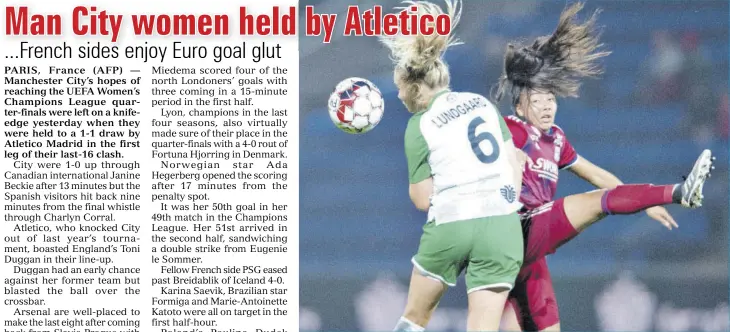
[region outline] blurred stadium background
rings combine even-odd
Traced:
[[[588,1],[583,15],[602,7],[599,23],[604,26],[603,41],[614,52],[605,61],[606,74],[599,80],[585,82],[580,100],[559,100],[558,121],[580,154],[618,175],[625,182],[678,183],[703,148],[712,148],[718,157],[717,169],[707,186],[705,207],[691,211],[669,208],[681,227],[670,233],[644,214],[606,218],[548,258],[561,310],[562,330],[683,331],[730,331],[728,303],[728,1]],[[301,330],[390,331],[403,310],[411,266],[409,262],[417,247],[425,215],[415,210],[408,198],[403,136],[408,114],[397,99],[388,55],[373,37],[342,37],[347,2],[338,0],[300,2],[302,22],[306,5],[315,5],[315,12],[339,14],[336,33],[331,44],[322,44],[322,37],[305,37],[302,30],[300,47],[301,61],[301,234]],[[566,1],[467,1],[458,34],[465,44],[451,49],[445,58],[451,66],[453,89],[487,94],[500,73],[503,50],[509,40],[550,34]],[[326,99],[337,82],[352,75],[368,78],[381,88],[386,100],[386,112],[380,126],[364,136],[349,135],[335,129],[326,112]],[[459,286],[449,291],[435,314],[428,330],[465,330],[466,297],[462,278]],[[563,196],[593,189],[572,175],[562,174],[558,195]],[[379,4],[390,10],[396,2],[357,1],[361,9]],[[507,105],[499,105],[504,115],[512,112]]]

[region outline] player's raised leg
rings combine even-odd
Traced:
[[[598,190],[581,194],[569,196],[564,199],[564,208],[566,217],[575,229],[579,232],[607,215],[633,214],[651,207],[672,204],[679,204],[688,208],[696,208],[702,205],[703,196],[702,192],[704,184],[713,168],[712,163],[714,159],[710,150],[704,150],[696,161],[693,168],[683,183],[657,186],[649,184],[640,184],[620,185],[613,189],[607,190]]]

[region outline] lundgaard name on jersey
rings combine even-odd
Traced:
[[[442,223],[501,215],[512,213],[520,207],[513,183],[513,170],[503,151],[512,144],[511,135],[503,119],[493,104],[481,95],[463,92],[444,92],[437,95],[427,109],[414,115],[410,120],[406,130],[405,143],[410,183],[417,183],[432,176],[434,187],[428,219]]]

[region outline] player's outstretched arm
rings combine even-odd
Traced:
[[[596,187],[602,189],[612,189],[624,183],[616,176],[610,172],[596,165],[579,155],[577,161],[568,169],[579,177],[590,183]]]

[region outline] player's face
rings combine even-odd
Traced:
[[[534,90],[528,93],[524,93],[516,109],[518,114],[532,125],[544,131],[548,130],[554,125],[557,108],[555,97],[552,93],[545,91]]]

